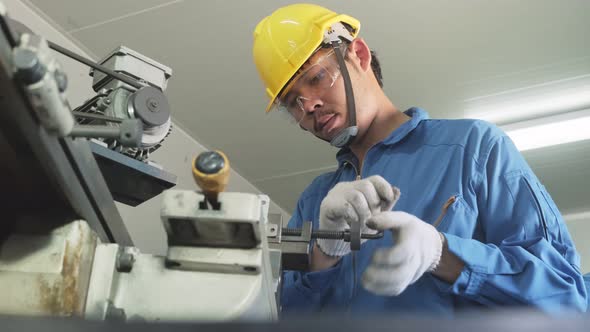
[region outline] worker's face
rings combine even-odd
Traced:
[[[324,49],[319,49],[286,88],[279,101],[283,112],[287,111],[301,128],[312,133],[318,137],[328,141],[335,137],[339,131],[347,127],[348,118],[343,80],[335,53],[335,51],[341,52],[344,50]]]

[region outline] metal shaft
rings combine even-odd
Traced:
[[[350,231],[334,231],[320,230],[316,230],[311,232],[311,238],[332,239],[342,239],[346,241],[350,241]],[[283,228],[282,231],[282,235],[289,236],[301,236],[301,229]],[[371,234],[365,233],[361,234],[361,239],[378,239],[383,237],[383,233],[381,232],[375,234]]]
[[[81,137],[104,138],[113,138],[117,139],[120,135],[120,129],[117,127],[98,126],[90,125],[77,125],[72,129],[71,136],[74,137]]]
[[[111,127],[112,126],[90,125],[78,125],[73,128],[70,135],[73,137],[100,138],[110,138],[117,139],[123,146],[130,147],[140,147],[143,130],[141,121],[137,119],[126,119],[121,122],[119,126]]]
[[[87,113],[76,111],[72,111],[72,113],[76,118],[80,118],[96,120],[100,120],[110,122],[118,123],[122,123],[123,119],[107,116],[99,114]]]

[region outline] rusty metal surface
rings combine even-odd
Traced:
[[[0,303],[0,314],[35,315],[66,316],[83,316],[84,308],[93,258],[97,240],[96,236],[84,221],[76,221],[44,234],[34,233],[24,234],[14,234],[5,240],[0,250],[0,291],[3,299]]]

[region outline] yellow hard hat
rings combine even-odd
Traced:
[[[259,22],[254,32],[253,55],[257,69],[266,89],[270,101],[266,108],[267,113],[270,110],[277,96],[292,77],[322,43],[324,39],[324,34],[334,23],[339,22],[345,23],[352,27],[351,36],[356,37],[360,28],[360,22],[354,18],[346,15],[340,15],[330,10],[317,5],[309,4],[294,4],[280,8]]]

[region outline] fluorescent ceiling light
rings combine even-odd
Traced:
[[[514,142],[519,151],[523,151],[561,144],[590,139],[590,109],[572,112],[509,124],[501,127]]]
[[[590,75],[583,75],[534,85],[469,99],[464,101],[465,107],[465,117],[483,119],[500,125],[539,117],[590,108]]]
[[[563,216],[564,220],[568,223],[577,222],[581,222],[588,223],[590,220],[590,211],[584,211],[582,212],[575,213],[564,215]]]

